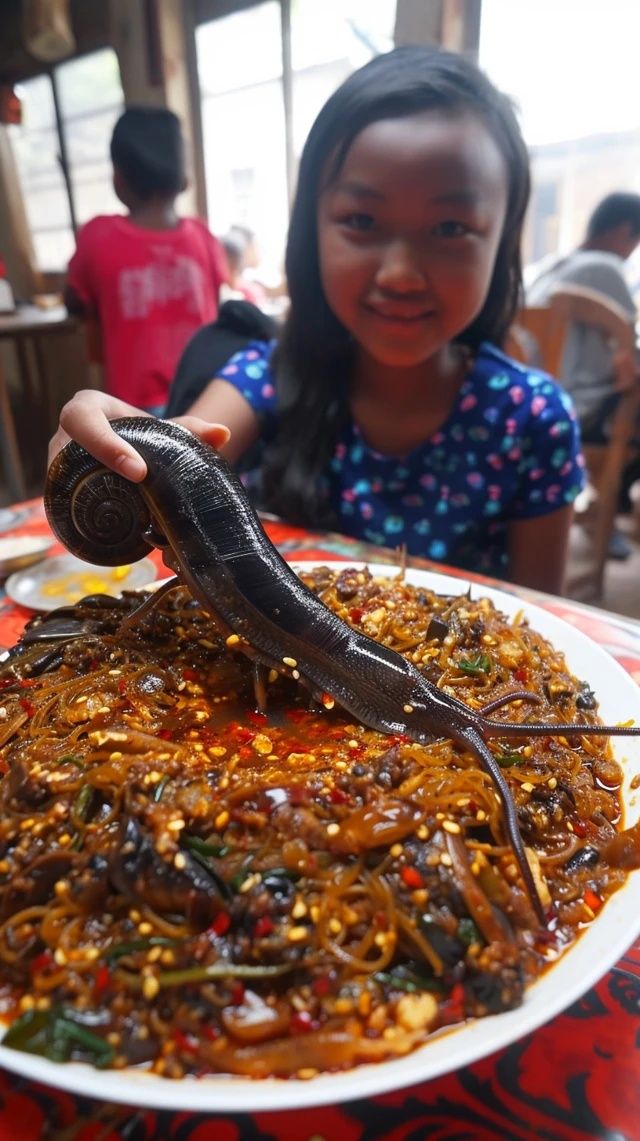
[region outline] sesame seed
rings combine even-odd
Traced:
[[[393,858],[397,858],[401,856],[403,852],[403,846],[399,843],[394,843],[390,848],[390,854]]]
[[[300,672],[296,669],[292,669],[292,676],[295,680],[299,680],[300,676]]]
[[[527,781],[522,783],[521,787],[525,792],[529,793],[533,791],[534,787],[531,782]]]
[[[457,822],[450,820],[445,820],[443,823],[443,829],[447,832],[451,834],[460,834],[461,830],[460,826]]]
[[[557,780],[555,777],[551,777],[547,782],[549,788],[554,789],[557,787]]]
[[[440,857],[440,864],[446,867],[452,867],[452,861],[451,856],[447,853],[443,853]]]
[[[404,712],[408,714],[409,714],[413,713],[414,709],[414,707],[410,704],[405,704],[403,707]]]
[[[343,928],[342,924],[336,917],[332,917],[329,921],[328,926],[332,934],[339,934]]]
[[[142,921],[138,926],[138,931],[140,935],[145,936],[150,935],[153,929],[152,925],[146,921]]]
[[[289,657],[283,657],[283,663],[293,669],[297,668],[297,662],[295,658]]]
[[[279,676],[279,672],[275,669],[270,669],[268,675],[267,679],[269,683],[273,683],[277,680]]]
[[[226,646],[231,647],[237,645],[240,641],[239,635],[235,634],[230,634],[226,639]]]
[[[338,834],[340,830],[339,824],[335,822],[331,822],[327,827],[327,835],[334,836]]]
[[[167,826],[167,830],[171,832],[178,832],[185,828],[185,821],[182,819],[175,819],[168,822]]]
[[[178,852],[175,856],[173,862],[175,867],[179,870],[183,870],[186,866],[186,860],[185,856],[182,852]]]
[[[296,902],[291,912],[292,918],[297,919],[305,917],[307,913],[307,907],[303,900],[300,897]]]
[[[149,975],[144,978],[142,986],[143,994],[146,999],[151,1000],[156,997],[160,989],[160,985],[158,980],[154,975]]]
[[[293,942],[300,942],[305,940],[308,934],[306,926],[294,926],[290,928],[287,934],[288,941]]]
[[[230,817],[228,810],[224,810],[219,813],[215,819],[214,824],[216,829],[219,830],[225,827],[229,821]]]
[[[426,825],[422,824],[417,830],[417,837],[422,841],[426,841],[429,837],[429,830]]]

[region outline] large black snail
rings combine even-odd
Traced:
[[[260,662],[303,681],[316,696],[328,695],[366,726],[390,734],[401,734],[425,744],[437,737],[453,739],[474,755],[490,776],[502,799],[507,835],[537,915],[544,923],[544,911],[526,856],[509,787],[485,739],[492,737],[575,734],[638,735],[640,728],[549,723],[507,723],[488,719],[483,714],[526,694],[512,693],[479,712],[439,690],[402,656],[349,627],[300,581],[268,539],[238,479],[215,451],[175,424],[148,418],[123,418],[112,422],[113,429],[142,455],[149,471],[145,480],[136,486],[106,469],[76,443],[69,443],[51,464],[44,504],[51,527],[67,549],[91,563],[115,565],[143,558],[152,544],[166,550],[166,558],[202,605],[239,637],[238,646]]]

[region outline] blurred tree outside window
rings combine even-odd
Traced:
[[[97,214],[123,211],[112,189],[109,146],[113,125],[125,106],[116,54],[109,48],[56,66],[49,74],[23,82],[18,89],[23,111],[22,125],[9,128],[35,251],[37,268],[49,272],[64,270],[75,248],[74,223],[78,226]],[[64,160],[68,176],[65,180]]]

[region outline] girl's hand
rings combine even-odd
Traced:
[[[145,478],[147,471],[145,462],[135,449],[119,437],[111,428],[109,421],[122,416],[144,416],[148,414],[129,404],[105,393],[93,390],[81,390],[61,409],[59,426],[49,445],[48,464],[71,439],[76,441],[107,467],[135,482],[140,482]],[[174,420],[217,449],[225,444],[229,437],[229,430],[222,425],[214,424],[195,416],[183,416]]]

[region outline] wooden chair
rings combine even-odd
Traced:
[[[622,351],[633,356],[635,352],[635,329],[626,311],[613,301],[592,290],[577,286],[561,286],[552,291],[548,306],[524,308],[518,313],[505,347],[508,353],[524,363],[533,364],[558,377],[560,373],[567,334],[574,321],[596,328],[608,341],[613,352]],[[589,481],[590,495],[581,497],[586,512],[582,520],[579,503],[577,519],[583,521],[590,538],[591,561],[588,571],[574,586],[580,590],[582,596],[596,599],[602,597],[608,548],[613,531],[623,470],[632,453],[631,443],[635,434],[640,406],[640,380],[623,392],[611,423],[609,443],[582,445]],[[614,360],[614,377],[622,390],[624,382],[622,373]]]

